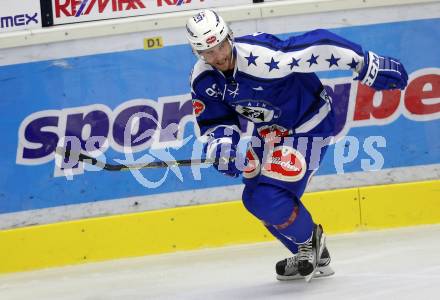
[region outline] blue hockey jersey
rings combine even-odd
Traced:
[[[343,70],[353,70],[359,72],[363,65],[363,58],[364,52],[360,46],[344,39],[328,31],[320,29],[282,40],[270,34],[260,33],[235,38],[233,45],[233,54],[236,58],[235,66],[232,76],[228,77],[208,64],[203,60],[199,58],[193,69],[191,76],[192,99],[197,120],[202,134],[206,134],[220,125],[239,125],[239,115],[254,123],[257,130],[275,126],[277,130],[301,133],[311,130],[324,119],[331,109],[331,100],[326,94],[320,81],[315,72],[320,71]]]

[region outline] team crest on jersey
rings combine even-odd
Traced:
[[[260,162],[255,152],[251,146],[249,146],[249,147],[246,154],[246,160],[247,162],[245,167],[243,171],[243,177],[248,179],[253,178],[259,174],[260,172]]]
[[[300,152],[293,148],[288,146],[276,146],[273,150],[267,157],[266,163],[263,166],[261,173],[265,176],[279,180],[290,182],[296,182],[300,180],[304,177],[307,168],[306,161],[304,157]]]
[[[280,109],[276,107],[271,104],[264,101],[250,100],[246,100],[244,101],[240,101],[232,104],[237,112],[246,118],[255,123],[269,122],[280,117],[281,112]]]
[[[200,115],[205,109],[205,104],[201,101],[197,99],[193,99],[192,102],[193,110],[196,117],[200,116]]]

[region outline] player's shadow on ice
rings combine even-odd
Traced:
[[[221,299],[215,297],[218,296],[222,299],[304,299],[304,297],[317,296],[321,295],[323,297],[334,289],[331,282],[334,280],[334,276],[331,277],[323,278],[317,278],[308,283],[303,280],[283,281],[278,281],[275,279],[271,282],[263,283],[265,284],[257,283],[254,285],[245,285],[239,288],[223,289],[218,295],[211,293],[214,299]]]

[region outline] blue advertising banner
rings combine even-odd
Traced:
[[[147,51],[137,50],[18,64],[0,67],[0,108],[2,115],[0,122],[2,137],[0,178],[0,214],[106,200],[239,184],[239,180],[226,177],[207,167],[162,169],[150,169],[133,172],[108,172],[76,163],[70,170],[62,169],[56,162],[55,148],[62,143],[65,136],[73,137],[85,149],[87,142],[97,148],[98,158],[112,163],[116,159],[126,160],[129,155],[124,154],[124,140],[128,132],[133,151],[132,157],[143,161],[181,159],[189,158],[201,151],[201,143],[196,141],[198,131],[194,126],[193,107],[189,93],[188,76],[196,59],[188,45],[177,45]],[[438,51],[440,36],[440,19],[431,19],[340,28],[332,31],[377,53],[396,57],[402,60],[410,76],[408,87],[403,91],[376,93],[352,80],[351,73],[339,72],[319,74],[332,97],[339,120],[340,136],[350,136],[329,149],[317,175],[323,175],[440,163],[440,58]],[[292,32],[279,36],[284,37],[296,34]],[[95,135],[101,139],[90,140]]]

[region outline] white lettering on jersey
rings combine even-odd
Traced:
[[[218,87],[216,83],[214,83],[211,87],[206,89],[205,91],[208,96],[216,98],[220,96],[221,97],[224,95]]]

